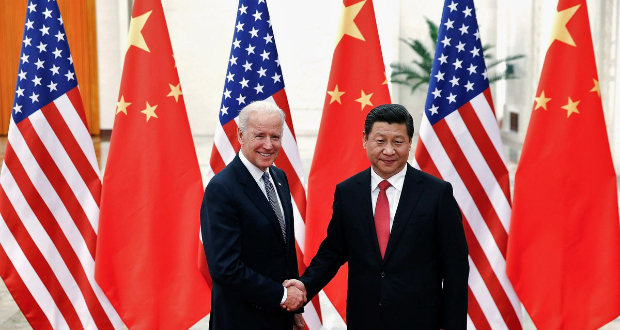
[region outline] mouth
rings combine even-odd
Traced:
[[[270,153],[265,153],[257,152],[260,156],[265,157],[267,158],[272,156],[274,154]]]
[[[381,159],[382,162],[387,165],[391,165],[395,163],[397,161],[395,160],[389,160]]]

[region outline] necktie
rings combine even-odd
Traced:
[[[392,185],[386,180],[379,183],[379,189],[380,189],[376,204],[375,211],[375,217],[374,217],[377,236],[382,258],[384,257],[388,242],[390,233],[390,213],[388,199],[387,201],[386,189]]]
[[[267,194],[267,198],[280,224],[282,234],[285,242],[286,242],[286,229],[283,215],[281,211],[276,192],[269,178],[270,176],[268,172],[264,172],[262,179],[265,185],[265,189]]]

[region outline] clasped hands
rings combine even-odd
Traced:
[[[291,279],[284,281],[283,285],[287,291],[287,297],[285,302],[280,306],[288,311],[295,311],[303,306],[307,302],[306,291],[305,285],[301,281],[294,279]]]

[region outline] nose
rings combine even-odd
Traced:
[[[384,154],[389,155],[393,155],[395,153],[395,149],[390,145],[388,143],[388,145],[384,147],[383,152]]]
[[[272,139],[266,139],[266,140],[263,144],[263,148],[267,150],[269,150],[273,148],[273,144],[271,140]]]

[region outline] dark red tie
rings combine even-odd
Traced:
[[[386,189],[392,185],[386,180],[379,183],[379,189],[380,189],[376,204],[375,213],[375,218],[374,216],[376,232],[382,258],[384,257],[388,242],[390,233],[390,213],[388,199],[387,201]]]

